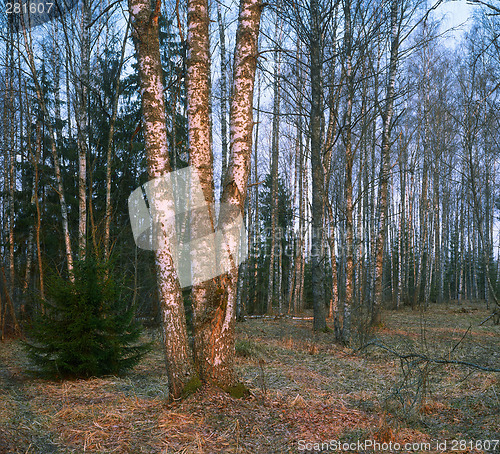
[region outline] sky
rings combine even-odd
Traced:
[[[456,27],[456,31],[450,34],[446,40],[446,44],[453,48],[460,39],[463,34],[470,26],[472,22],[472,17],[473,13],[479,6],[470,4],[464,0],[452,0],[443,2],[437,9],[435,13],[435,17],[438,18],[442,17],[441,31],[449,30]]]

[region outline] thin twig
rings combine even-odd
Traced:
[[[403,355],[391,348],[387,346],[376,341],[372,341],[359,348],[357,351],[362,350],[370,346],[378,347],[389,352],[403,360],[417,359],[428,363],[443,364],[447,364],[460,365],[475,369],[481,370],[487,372],[500,372],[500,368],[490,368],[466,361],[431,358],[425,355],[417,353],[414,353]]]

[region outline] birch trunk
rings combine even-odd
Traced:
[[[267,300],[267,313],[272,314],[275,295],[280,298],[279,292],[275,292],[276,283],[275,281],[280,279],[280,275],[276,273],[276,227],[278,215],[278,181],[279,175],[278,171],[279,153],[279,135],[280,121],[279,117],[280,103],[280,81],[279,83],[280,72],[279,51],[275,50],[273,93],[274,91],[273,107],[272,134],[271,157],[271,167],[270,171],[271,177],[271,239],[269,269],[269,276]],[[278,26],[276,26],[275,40],[278,40]],[[278,288],[280,283],[277,283]]]
[[[241,0],[236,43],[233,94],[230,117],[231,152],[221,197],[222,206],[217,227],[222,230],[234,221],[234,216],[239,214],[243,216],[252,147],[253,117],[252,113],[254,80],[257,54],[257,42],[260,18],[260,0]],[[238,267],[234,262],[231,271],[222,276],[193,287],[195,346],[195,356],[196,366],[202,380],[226,388],[237,382],[234,367],[234,330],[238,275]],[[213,176],[213,160],[210,143],[209,78],[209,25],[208,4],[207,0],[189,0],[188,7],[188,124],[190,163],[197,171],[208,208],[209,229],[214,230],[214,218],[211,205],[214,197]],[[194,230],[202,224],[194,219]],[[202,266],[202,263],[193,263],[192,267]]]
[[[80,56],[81,60],[80,77],[80,84],[78,92],[79,97],[77,109],[78,129],[78,179],[79,217],[78,240],[78,258],[83,259],[86,255],[87,225],[87,164],[89,125],[88,110],[88,99],[90,68],[90,48],[91,46],[90,39],[91,7],[90,0],[83,0],[83,11],[81,27],[81,41]]]
[[[69,231],[68,212],[64,193],[64,189],[59,160],[53,128],[50,122],[48,124],[49,137],[53,161],[54,161],[54,169],[57,185],[57,190],[61,209],[62,225],[64,240],[67,265],[70,280],[73,280],[73,256]],[[44,95],[38,80],[31,41],[28,37],[28,32],[23,25],[23,34],[25,47],[28,59],[28,63],[35,87],[38,102],[43,113],[46,118],[51,118],[44,100]]]
[[[214,231],[214,215],[213,211],[214,193],[213,170],[213,157],[211,148],[210,119],[210,79],[209,26],[209,8],[207,0],[188,0],[188,30],[187,41],[188,45],[187,68],[188,129],[189,157],[190,164],[197,172],[207,206],[207,211],[200,213],[191,213],[191,233],[193,238],[205,238],[201,247],[208,251],[215,251],[215,244],[206,236]],[[209,327],[216,314],[218,295],[218,279],[213,279],[193,286],[192,291],[194,322],[194,351],[195,365],[202,380],[212,382],[212,368],[216,360],[210,352],[210,331]],[[195,273],[205,265],[193,256],[192,267]]]
[[[389,67],[389,74],[386,92],[386,102],[383,120],[382,149],[379,200],[380,207],[379,214],[379,229],[376,246],[376,270],[374,303],[371,323],[375,326],[381,324],[381,310],[383,294],[382,284],[383,272],[384,247],[387,225],[388,191],[390,158],[391,132],[396,76],[398,63],[399,43],[398,10],[399,1],[393,0],[391,7],[391,49]]]
[[[159,47],[158,18],[160,3],[157,3],[157,8],[153,13],[149,0],[129,0],[129,8],[131,15],[132,32],[138,61],[142,106],[143,124],[146,148],[148,171],[150,178],[157,178],[171,170],[169,160],[162,72]],[[194,370],[191,353],[189,348],[184,308],[182,295],[169,247],[165,242],[155,253],[158,286],[162,317],[164,341],[170,395],[175,398],[180,397],[185,386],[193,376]],[[162,221],[161,233],[165,239],[168,233],[165,225]],[[159,224],[159,219],[155,220]]]
[[[221,211],[218,227],[222,228],[231,223],[236,213],[243,213],[247,190],[247,185],[252,149],[253,115],[253,93],[258,50],[258,39],[261,11],[261,0],[241,0],[236,38],[236,45],[234,62],[233,95],[230,116],[230,155],[221,202],[231,208]],[[236,379],[234,369],[234,353],[235,303],[238,268],[233,266],[226,279],[222,279],[223,291],[215,315],[210,324],[209,353],[212,360],[210,374],[213,381],[224,387],[234,384]]]
[[[350,344],[351,334],[351,314],[354,301],[354,264],[353,235],[353,189],[352,178],[354,158],[354,152],[352,144],[352,114],[354,91],[352,71],[352,41],[351,2],[347,1],[344,7],[344,12],[346,27],[344,48],[345,46],[347,95],[347,103],[345,117],[344,144],[345,148],[345,183],[344,188],[346,228],[346,245],[347,249],[346,264],[346,282],[344,306],[344,312],[342,332],[343,340],[346,344]]]

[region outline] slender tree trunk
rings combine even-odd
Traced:
[[[342,336],[341,331],[341,327],[339,309],[338,282],[337,273],[338,273],[337,266],[337,259],[335,251],[335,227],[333,210],[331,204],[328,202],[327,207],[330,227],[329,240],[330,257],[332,269],[332,298],[329,317],[333,318],[334,328],[334,333],[337,340],[341,340]]]
[[[306,226],[309,222],[309,203],[308,190],[304,190],[304,188],[308,188],[308,168],[307,145],[304,147],[304,138],[302,131],[303,117],[299,114],[299,130],[301,133],[299,137],[299,154],[301,158],[301,164],[299,186],[300,197],[299,202],[299,252],[300,250],[299,286],[297,306],[297,313],[303,312],[304,308],[305,265],[306,261],[305,255],[307,235],[306,234]]]
[[[399,309],[402,299],[402,293],[406,286],[406,273],[403,269],[404,267],[406,271],[406,264],[407,262],[405,245],[407,240],[406,219],[406,146],[402,144],[399,154],[400,191],[400,210],[398,226],[398,290],[396,303],[396,307]]]
[[[222,15],[220,3],[217,3],[217,16],[219,32],[221,67],[221,100],[220,98],[221,105],[220,109],[221,117],[221,133],[222,155],[221,187],[220,194],[222,195],[224,177],[227,170],[228,144],[227,131],[227,108],[228,100],[227,77],[227,61],[225,35],[225,26]]]
[[[13,298],[16,296],[15,269],[15,248],[14,239],[15,207],[16,163],[16,146],[14,126],[16,121],[16,114],[14,108],[14,48],[13,43],[11,43],[9,55],[10,60],[7,69],[8,73],[7,98],[9,113],[8,131],[9,139],[9,195],[8,199],[9,203],[9,282]]]
[[[54,105],[55,119],[55,130],[58,148],[63,147],[62,128],[61,107],[60,90],[60,78],[61,68],[60,49],[58,43],[58,26],[57,21],[53,21],[53,30],[52,57],[53,73],[54,81],[53,79],[55,93],[54,94],[55,101]]]
[[[313,306],[314,315],[313,326],[314,331],[324,330],[326,326],[326,313],[324,289],[324,271],[323,267],[324,253],[323,241],[324,237],[324,170],[322,158],[322,139],[321,135],[322,117],[322,104],[323,90],[322,67],[323,62],[322,53],[323,36],[320,25],[320,10],[318,0],[311,0],[310,7],[310,28],[309,49],[310,55],[311,99],[310,131],[311,141],[311,164],[312,186],[312,272]]]
[[[275,50],[273,90],[274,94],[273,107],[272,134],[271,155],[271,167],[270,171],[271,179],[271,238],[269,268],[269,275],[267,301],[267,314],[273,314],[273,304],[275,297],[280,298],[279,292],[275,291],[275,287],[279,287],[280,283],[275,280],[280,278],[280,274],[276,272],[276,232],[278,213],[279,209],[278,204],[278,187],[279,173],[278,168],[279,158],[280,100],[280,55],[279,50]],[[278,25],[276,25],[275,41],[278,41]]]
[[[64,240],[67,265],[70,280],[73,280],[73,256],[69,231],[68,212],[64,193],[64,189],[59,160],[53,128],[49,121],[48,125],[50,145],[54,164],[54,169],[57,185],[57,190],[61,209],[62,225]],[[44,95],[41,87],[39,83],[32,48],[31,41],[28,37],[28,33],[25,27],[23,27],[23,32],[25,47],[27,54],[29,67],[34,84],[38,102],[45,118],[50,118],[44,99]]]
[[[66,47],[65,71],[66,91],[66,110],[67,114],[68,134],[68,139],[71,143],[72,139],[72,113],[71,115],[72,109],[72,103],[70,87],[70,60],[69,51]]]
[[[40,235],[41,231],[41,213],[39,201],[38,187],[39,181],[39,173],[38,164],[40,161],[42,153],[42,141],[41,126],[39,121],[37,121],[36,130],[36,151],[34,159],[34,195],[36,210],[36,239],[37,259],[39,272],[40,294],[43,301],[44,297],[44,277],[42,256],[41,241]]]
[[[91,0],[83,0],[83,11],[81,27],[81,50],[80,48],[81,64],[79,78],[77,115],[78,137],[78,183],[79,213],[78,244],[78,255],[79,259],[84,259],[86,254],[87,230],[87,163],[89,136],[89,127],[88,104],[90,72],[90,53],[91,49],[90,35],[91,13]]]
[[[433,197],[434,219],[434,279],[436,290],[438,303],[442,303],[442,289],[441,268],[444,268],[444,263],[442,263],[441,233],[440,220],[441,219],[440,212],[440,194],[439,171],[439,167],[437,163],[442,161],[440,159],[435,161],[434,165],[433,184]]]
[[[332,158],[335,138],[337,134],[337,125],[341,88],[342,84],[338,84],[338,88],[335,88],[335,72],[336,60],[334,58],[330,71],[329,111],[329,118],[325,144],[324,162],[325,180],[324,184],[326,213],[328,221],[328,239],[330,254],[332,284],[328,318],[333,319],[334,327],[334,332],[337,340],[341,340],[341,333],[339,313],[338,281],[337,278],[337,261],[335,247],[335,231],[336,225],[332,205],[330,198],[330,186],[332,178],[333,164]],[[336,39],[338,15],[338,5],[335,6],[333,33],[333,41]]]
[[[161,2],[157,2],[155,11],[151,11],[151,3],[147,0],[129,0],[129,8],[131,15],[132,33],[137,54],[141,92],[143,124],[146,148],[148,171],[150,178],[157,178],[171,171],[169,160],[162,72],[159,47],[158,18]],[[180,397],[185,386],[193,376],[194,370],[188,339],[183,300],[167,239],[169,234],[168,229],[163,219],[152,219],[161,228],[160,246],[155,252],[156,268],[162,319],[165,352],[170,395],[175,398]],[[163,212],[162,207],[156,207],[155,213]],[[168,209],[173,212],[172,202]]]
[[[296,131],[295,145],[296,175],[296,184],[299,192],[295,195],[298,200],[298,230],[295,247],[294,273],[293,302],[293,313],[297,316],[302,309],[302,292],[304,280],[304,250],[305,238],[304,185],[304,162],[305,160],[303,138],[303,93],[299,89],[297,104]],[[303,83],[303,76],[301,58],[302,60],[302,50],[299,42],[297,45],[297,61],[296,65],[297,81],[297,86],[300,87]]]
[[[7,195],[9,191],[9,164],[8,166],[9,158],[9,136],[8,132],[10,113],[8,106],[8,97],[5,95],[5,102],[2,103],[2,112],[3,116],[2,121],[2,126],[4,133],[1,138],[3,150],[2,149],[3,165],[3,186],[2,188],[3,194]],[[6,244],[9,240],[6,238],[8,231],[8,203],[2,203],[0,208],[2,212],[2,228],[0,233],[2,244]],[[4,64],[6,68],[8,67],[9,55],[9,46],[5,46],[5,62]],[[6,89],[8,85],[8,77],[6,77],[5,84]],[[8,72],[5,70],[6,76],[8,76]],[[5,252],[5,246],[1,249]],[[5,90],[5,94],[7,94],[7,90]]]
[[[5,87],[3,93],[4,115],[3,133],[4,135],[4,164],[5,174],[4,187],[7,200],[8,249],[9,277],[9,284],[12,292],[15,292],[15,261],[14,228],[15,218],[14,195],[16,172],[15,173],[16,150],[14,126],[16,122],[16,114],[14,104],[14,30],[12,24],[7,24],[7,30],[5,42],[5,59],[4,82]]]
[[[379,198],[380,210],[379,229],[376,247],[376,272],[374,302],[372,317],[372,325],[376,326],[381,324],[381,310],[383,295],[382,281],[383,277],[384,246],[388,220],[387,221],[389,171],[390,163],[391,133],[396,78],[398,62],[399,40],[398,9],[400,5],[397,0],[393,0],[391,7],[391,44],[389,68],[389,75],[387,85],[385,107],[383,121],[382,148],[380,182]]]
[[[26,299],[28,288],[29,288],[29,284],[31,280],[32,265],[33,259],[33,244],[34,236],[33,227],[31,226],[29,230],[27,243],[26,254],[26,263],[25,276],[23,286],[23,295]],[[21,308],[21,313],[24,312],[24,302]],[[34,190],[32,194],[34,197]]]
[[[300,110],[298,121],[298,149],[297,160],[299,160],[299,170],[298,174],[299,184],[298,189],[299,215],[296,262],[296,290],[294,298],[294,313],[296,315],[302,311],[303,307],[304,268],[305,264],[304,252],[305,240],[305,211],[304,207],[305,203],[304,184],[304,163],[305,159],[304,152],[302,126],[302,110]]]
[[[259,282],[258,269],[259,264],[257,258],[257,252],[254,248],[260,243],[259,220],[259,185],[258,160],[259,129],[260,119],[261,80],[259,72],[258,84],[256,117],[255,128],[255,139],[253,147],[253,170],[254,184],[255,184],[253,193],[255,206],[254,216],[252,224],[252,248],[248,250],[254,253],[250,258],[253,264],[253,282],[252,297],[254,311],[257,307]]]
[[[260,0],[241,0],[236,38],[236,45],[234,62],[233,95],[230,118],[230,145],[231,153],[221,202],[228,205],[229,209],[221,211],[218,224],[219,228],[230,225],[234,218],[235,214],[243,212],[247,190],[247,185],[252,149],[253,117],[253,99],[254,83],[258,51],[258,37],[262,4]],[[234,362],[234,348],[235,302],[238,268],[234,265],[223,284],[226,290],[212,322],[210,346],[209,352],[214,360],[212,374],[213,380],[223,386],[233,385],[235,381]]]
[[[110,121],[106,151],[106,193],[105,216],[104,239],[104,258],[106,262],[109,258],[110,254],[110,231],[112,215],[111,190],[112,182],[112,166],[113,162],[112,158],[113,152],[113,143],[115,127],[117,117],[120,94],[120,80],[124,61],[129,30],[130,21],[128,21],[126,30],[122,45],[120,60],[116,76],[112,113]]]
[[[351,314],[354,301],[354,275],[353,219],[353,189],[352,178],[354,159],[354,150],[352,144],[352,112],[354,97],[354,82],[352,72],[352,36],[353,32],[351,18],[351,1],[346,1],[344,7],[344,14],[346,27],[344,40],[345,56],[346,60],[345,65],[345,70],[347,89],[347,93],[344,136],[345,158],[345,181],[344,186],[345,208],[346,240],[346,281],[344,305],[344,312],[342,332],[344,342],[349,344],[351,339]]]

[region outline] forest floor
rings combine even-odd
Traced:
[[[345,453],[380,452],[475,452],[500,452],[500,446],[486,440],[500,439],[500,377],[498,373],[485,372],[462,364],[446,364],[429,361],[436,359],[469,362],[488,368],[500,368],[500,326],[494,326],[491,321],[479,326],[488,314],[483,304],[470,302],[435,305],[424,313],[406,308],[399,311],[384,311],[384,326],[372,333],[358,332],[356,346],[349,348],[335,344],[331,333],[313,334],[310,320],[296,320],[288,318],[250,319],[237,325],[237,367],[241,380],[251,389],[251,397],[236,400],[218,389],[203,388],[183,401],[167,404],[167,384],[160,340],[155,331],[148,332],[156,348],[127,376],[59,382],[38,379],[27,373],[28,365],[18,340],[0,343],[0,454],[29,453],[39,454],[60,453],[264,453],[341,452]],[[373,450],[369,443],[382,443]],[[362,342],[373,345],[359,349]]]

